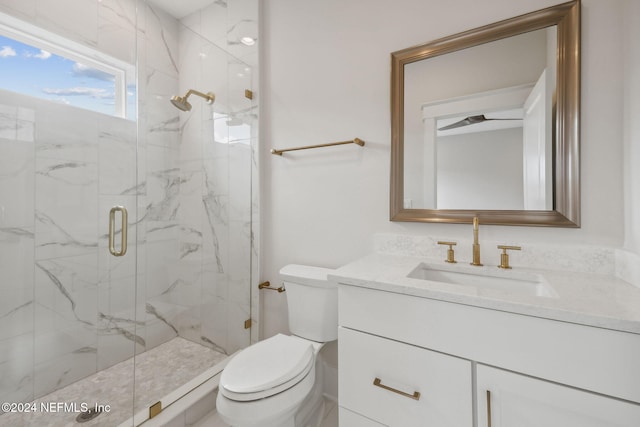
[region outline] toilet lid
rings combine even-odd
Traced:
[[[305,377],[313,365],[314,353],[311,343],[299,338],[279,334],[266,340],[256,343],[241,351],[229,361],[222,373],[220,381],[220,390],[225,397],[234,400],[248,401],[267,397],[287,389],[296,384]]]

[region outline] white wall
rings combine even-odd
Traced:
[[[417,224],[389,222],[390,103],[390,52],[562,2],[557,0],[493,0],[480,4],[472,0],[439,1],[431,0],[361,0],[312,2],[295,0],[271,0],[262,4],[262,106],[263,110],[262,147],[264,207],[263,214],[262,279],[276,281],[278,270],[288,262],[337,267],[370,252],[373,233],[384,232],[471,238],[471,227],[467,225]],[[480,238],[511,241],[621,246],[624,239],[623,219],[622,130],[623,104],[621,3],[602,0],[584,0],[582,8],[583,73],[582,78],[582,228],[575,229],[481,226]],[[287,330],[285,294],[263,292],[264,337]],[[272,156],[267,151],[274,146],[280,148],[342,140],[358,136],[367,142],[365,147],[347,146]]]
[[[437,138],[437,208],[442,209],[524,209],[523,160],[522,127],[472,133],[473,138],[469,139],[470,134],[452,135]]]
[[[625,91],[624,104],[625,108],[624,125],[625,193],[625,248],[640,255],[640,121],[640,77],[640,27],[640,2],[628,0],[624,2],[625,30],[625,44],[624,48],[625,66]]]

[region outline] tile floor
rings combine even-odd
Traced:
[[[338,427],[338,405],[333,401],[325,398],[325,413],[323,421],[320,427]],[[229,425],[223,422],[214,410],[192,426],[195,427],[230,427]]]

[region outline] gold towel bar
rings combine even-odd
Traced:
[[[273,290],[278,292],[279,293],[285,292],[286,290],[284,286],[278,287],[280,288],[271,287],[269,280],[264,282],[259,284],[258,288],[260,289]]]
[[[365,142],[357,137],[352,140],[331,143],[306,146],[279,150],[275,149],[271,149],[271,154],[278,155],[282,156],[283,153],[289,151],[294,151],[308,149],[326,147],[339,145],[352,144],[356,144],[360,146],[364,146]]]

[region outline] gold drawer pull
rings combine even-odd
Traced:
[[[381,379],[380,379],[376,377],[373,382],[373,385],[381,388],[401,395],[415,400],[419,400],[420,396],[420,392],[416,391],[413,392],[413,394],[410,394],[396,389],[382,384]]]

